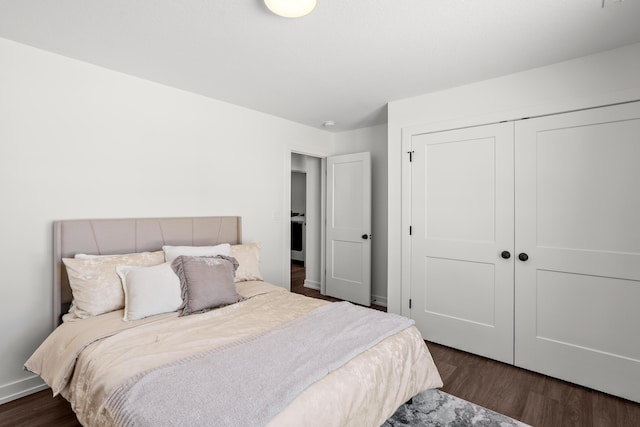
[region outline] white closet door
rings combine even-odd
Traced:
[[[413,156],[411,186],[412,190],[411,285],[411,316],[426,339],[509,363],[513,362],[513,122],[412,136]]]
[[[520,366],[640,402],[640,103],[628,104],[521,121],[516,124],[516,277],[515,302],[516,323],[515,364]],[[528,260],[522,261],[517,258],[518,253],[527,254]]]

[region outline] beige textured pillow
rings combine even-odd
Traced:
[[[233,257],[238,261],[239,265],[235,275],[235,282],[250,281],[262,281],[263,279],[261,275],[259,266],[260,262],[260,249],[261,247],[259,243],[251,243],[249,244],[232,245],[229,256]]]
[[[105,256],[85,259],[64,258],[63,261],[66,267],[73,296],[73,309],[72,317],[83,318],[94,316],[123,308],[125,302],[123,289],[120,278],[116,271],[116,266],[150,266],[164,263],[164,251]]]

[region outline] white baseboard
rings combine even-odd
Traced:
[[[46,389],[48,386],[44,383],[40,377],[36,375],[27,378],[10,383],[0,386],[0,404],[3,404],[42,390]]]
[[[380,306],[387,307],[387,299],[388,298],[375,295],[372,295],[372,304],[378,305]]]
[[[305,279],[303,286],[310,289],[319,290],[321,289],[320,284],[319,282],[308,280]]]

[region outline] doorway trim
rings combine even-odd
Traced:
[[[292,144],[287,146],[284,153],[284,171],[283,175],[284,185],[284,196],[282,202],[282,214],[281,228],[283,239],[281,251],[283,263],[282,265],[283,277],[282,284],[285,289],[291,290],[290,271],[290,241],[291,237],[290,222],[291,200],[291,154],[297,154],[319,158],[321,161],[321,201],[320,224],[321,237],[320,240],[320,290],[321,294],[325,293],[326,286],[325,271],[325,235],[326,231],[325,226],[326,184],[324,177],[326,174],[326,158],[332,155],[332,150],[325,150],[314,147],[314,148]]]

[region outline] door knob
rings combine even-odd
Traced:
[[[504,259],[508,259],[512,256],[511,255],[509,251],[502,251],[501,253],[501,257]]]
[[[362,239],[366,240],[370,237],[369,236],[368,234],[364,234],[360,237],[362,237]]]
[[[518,256],[519,260],[522,261],[527,261],[529,258],[527,254],[525,253],[520,253]]]

